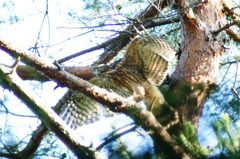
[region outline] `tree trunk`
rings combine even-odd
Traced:
[[[186,12],[182,13],[182,34],[181,55],[177,66],[175,71],[172,76],[173,82],[174,84],[172,88],[174,93],[178,98],[178,104],[177,109],[179,114],[180,124],[185,121],[190,121],[197,129],[199,119],[202,114],[202,109],[210,90],[211,90],[211,86],[215,84],[217,74],[219,70],[219,64],[220,60],[223,50],[223,44],[222,33],[217,35],[213,35],[212,32],[224,26],[226,22],[223,14],[222,14],[222,6],[221,1],[209,0],[197,4],[192,8],[188,9]],[[179,1],[177,2],[181,9],[185,8],[189,5],[189,1]]]

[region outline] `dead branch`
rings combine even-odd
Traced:
[[[147,23],[152,22],[152,18],[156,17],[161,9],[169,5],[168,1],[164,0],[155,0],[139,14],[133,19],[132,20],[132,25],[130,25],[123,31],[125,32],[124,34],[120,34],[117,38],[118,41],[113,41],[106,46],[105,49],[104,53],[100,56],[98,62],[97,60],[97,64],[105,64],[111,61],[118,53],[121,50],[129,43],[131,39],[135,37],[137,34],[138,36],[137,31],[142,31]]]
[[[104,48],[107,48],[108,51],[112,51],[113,50],[117,52],[119,51],[127,45],[130,40],[130,36],[132,38],[137,35],[136,33],[136,29],[131,29],[133,30],[127,30],[121,31],[121,34],[115,38],[109,40],[101,44],[90,48],[73,54],[58,60],[58,63],[63,63],[69,60],[93,51]],[[140,31],[144,30],[142,29],[144,28],[148,29],[154,27],[168,24],[176,22],[179,22],[180,18],[178,16],[170,19],[167,19],[159,21],[154,21],[150,20],[146,22],[143,26],[139,26],[136,28]],[[119,41],[123,42],[124,41],[124,43],[120,44],[123,46],[119,47],[121,46],[116,47],[119,49],[109,49],[114,47],[109,45],[119,44],[118,43]],[[99,64],[104,63],[108,63],[106,62],[110,60],[108,59],[104,59],[106,60],[101,60],[105,62],[99,62]],[[128,38],[128,41],[125,40],[124,39]],[[114,56],[110,58],[112,59]]]
[[[27,65],[19,65],[17,68],[17,72],[20,77],[24,80],[34,80],[43,82],[44,81],[48,81],[49,79],[41,74],[35,69]],[[84,79],[87,80],[91,79],[93,76],[93,71],[95,67],[91,66],[83,66],[85,67],[79,66],[63,66],[62,69],[76,76]],[[115,41],[121,38],[121,36],[117,37],[119,38],[113,39],[112,39],[98,46],[80,52],[67,57],[60,60],[57,62],[63,63],[61,62],[65,62],[65,60],[70,60],[68,59],[74,58],[81,55],[85,53],[88,53],[94,50],[99,49],[104,46],[106,46],[114,41]],[[151,21],[145,24],[144,26],[146,29],[158,26],[163,25],[169,24],[175,22],[179,22],[179,18],[180,19],[178,16],[171,19],[169,19],[158,21]],[[139,30],[142,30],[142,28],[139,28]],[[127,34],[131,35],[130,33]]]
[[[105,49],[104,53],[101,55],[99,59],[101,59],[96,63],[101,64],[105,64],[107,63],[115,57],[120,50],[121,50],[129,43],[130,39],[136,36],[136,27],[139,31],[143,30],[143,26],[146,27],[145,24],[147,24],[148,28],[153,27],[154,27],[154,25],[150,25],[152,22],[152,18],[157,16],[159,14],[159,10],[164,7],[168,6],[168,1],[164,0],[157,0],[152,3],[136,16],[136,18],[132,19],[132,24],[127,27],[120,35],[101,44],[85,50],[76,53],[66,57],[59,60],[58,59],[58,63],[62,63],[66,61],[92,51],[97,50],[103,48]],[[162,22],[161,21],[154,24],[156,25],[162,25],[175,22],[175,19],[171,20],[170,18],[166,24],[166,21]],[[179,17],[178,20],[179,22]]]
[[[226,25],[213,32],[212,33],[217,35],[218,34],[223,31],[230,28],[231,26],[240,24],[240,21],[235,21],[229,24],[226,24]]]
[[[18,75],[24,80],[34,80],[43,82],[46,81],[50,80],[45,76],[38,72],[37,70],[30,66],[26,65],[19,65],[16,70]],[[93,77],[93,73],[94,67],[90,66],[83,67],[79,66],[64,66],[60,69],[62,69],[76,76],[84,79],[87,80],[91,79]]]

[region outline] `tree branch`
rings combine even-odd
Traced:
[[[180,148],[163,127],[158,123],[153,114],[145,110],[138,104],[134,102],[117,95],[118,94],[111,93],[92,84],[88,82],[74,76],[67,72],[60,70],[54,65],[50,63],[43,61],[40,57],[33,55],[29,52],[24,52],[14,47],[8,43],[4,42],[4,40],[0,37],[0,48],[5,51],[13,57],[17,57],[20,56],[22,62],[26,64],[36,68],[49,78],[52,79],[62,86],[67,86],[81,92],[85,95],[92,98],[111,109],[111,110],[121,112],[129,116],[134,120],[137,125],[141,125],[146,131],[150,131],[154,132],[151,135],[154,139],[159,140],[163,143],[164,147],[172,158],[183,158],[183,156],[187,156]],[[55,123],[48,120],[57,119],[56,122],[64,125],[63,121],[51,110],[51,111],[43,107],[43,110],[47,110],[53,116],[49,118],[48,113],[44,112],[36,112],[43,121],[46,126],[51,130],[57,133],[59,127],[53,127]],[[22,97],[23,101],[26,98],[30,100],[24,92],[20,92],[20,94],[17,94],[19,92],[15,92],[21,100]],[[25,102],[30,105],[33,103],[37,110],[41,109],[40,105],[35,105],[34,101],[27,101]],[[61,138],[67,143],[66,138]],[[91,149],[85,148],[89,153],[90,150]],[[64,129],[64,126],[60,128]],[[45,121],[47,117],[47,121]],[[5,74],[2,75],[6,76]],[[35,111],[34,109],[31,110]]]
[[[240,21],[235,21],[231,23],[226,25],[225,26],[220,28],[220,29],[217,30],[212,32],[212,33],[217,35],[218,34],[223,31],[230,28],[231,26],[240,24]]]
[[[26,65],[19,65],[16,70],[18,75],[24,80],[32,80],[41,81],[41,82],[50,80],[45,76],[38,72],[37,70],[30,66]],[[81,66],[63,66],[62,69],[76,76],[84,79],[87,80],[91,79],[93,77],[93,73],[94,67],[90,66],[83,67]]]
[[[235,32],[235,31],[231,29],[227,29],[226,32],[234,41],[239,42],[240,42],[240,36],[239,32]]]
[[[228,16],[234,21],[235,21],[236,24],[237,20],[239,22],[235,25],[239,25],[237,26],[240,27],[240,18],[239,14],[237,14],[234,10],[234,8],[228,0],[222,0],[223,8],[224,11],[227,15]],[[240,42],[240,36],[239,32],[235,32],[235,31],[229,28],[229,29],[226,30],[226,32],[234,41],[239,42]]]
[[[237,59],[237,60],[230,61],[222,63],[220,63],[220,66],[222,66],[234,64],[238,63],[240,61],[240,57],[238,58]]]
[[[232,5],[230,1],[226,0],[222,0],[223,7],[224,13],[225,11],[227,15],[235,21],[239,21],[240,15],[238,14],[234,11],[234,7]],[[237,25],[240,26],[240,24]]]
[[[25,148],[21,151],[17,153],[15,158],[19,159],[23,159],[30,158],[37,150],[45,136],[48,134],[48,130],[44,124],[42,122],[38,127],[33,133],[32,136],[29,141]],[[56,103],[58,104],[55,107],[54,105],[53,109],[58,115],[60,111],[60,105],[58,105],[60,103]]]
[[[34,80],[44,82],[44,81],[48,81],[49,79],[38,72],[37,70],[30,66],[26,65],[19,65],[16,70],[19,76],[24,80]],[[62,69],[76,76],[84,79],[87,80],[91,79],[93,76],[93,70],[96,68],[92,66],[63,66]],[[169,19],[158,21],[151,21],[145,24],[144,26],[146,29],[154,27],[172,23],[175,22],[179,22],[179,16]],[[79,56],[83,53],[87,53],[89,50],[89,52],[94,49],[92,48],[79,52],[79,54],[73,54],[72,58],[76,57],[74,56]],[[94,47],[95,49],[100,48],[101,48],[102,44],[101,46],[99,45],[101,47]],[[113,39],[109,41],[114,41],[117,39]],[[104,45],[104,47],[106,43],[106,46],[108,42],[107,41]],[[61,63],[62,61],[60,60],[59,62]],[[142,30],[142,29],[143,28],[139,29]],[[62,60],[64,61],[63,58]],[[68,59],[67,57],[66,59]],[[129,34],[130,36],[130,33]]]
[[[0,152],[0,156],[2,157],[9,158],[14,158],[15,156],[15,155],[8,153]]]
[[[34,80],[43,82],[44,81],[48,81],[49,79],[41,74],[35,69],[30,66],[26,65],[19,65],[17,68],[17,72],[20,77],[24,80]],[[63,66],[62,69],[76,76],[84,79],[87,80],[91,79],[93,76],[93,70],[96,68],[92,66],[68,66]],[[120,40],[121,36],[120,35],[117,39],[113,39],[108,41],[107,42],[102,44],[103,45],[96,46],[72,55],[63,59],[58,61],[60,63],[70,59],[92,51],[96,49],[100,49],[101,47],[113,42],[113,41]],[[179,16],[169,19],[158,21],[150,21],[143,26],[146,28],[146,29],[158,26],[169,24],[175,22],[179,22]],[[139,30],[142,30],[142,28],[139,28]],[[127,34],[131,35],[130,33]]]
[[[43,139],[47,134],[48,133],[48,129],[43,125],[45,124],[40,124],[37,129],[33,132],[32,136],[27,145],[23,150],[16,154],[17,158],[16,156],[17,159],[22,159],[31,158],[37,150],[40,144]]]
[[[135,131],[136,127],[137,126],[133,126],[133,127],[123,132],[116,134],[115,135],[116,132],[109,134],[109,135],[106,139],[105,137],[105,141],[96,148],[97,150],[101,150],[103,147],[119,138],[124,135],[129,133]]]
[[[132,38],[136,36],[137,34],[136,35],[137,30],[142,31],[144,26],[144,28],[149,28],[161,25],[163,25],[179,21],[179,18],[174,18],[161,21],[157,22],[152,22],[152,18],[157,16],[159,13],[159,8],[163,8],[167,6],[168,6],[168,1],[164,0],[156,0],[147,7],[141,12],[132,20],[132,24],[130,25],[124,30],[122,32],[120,35],[101,44],[85,50],[78,52],[66,57],[59,60],[58,59],[58,63],[62,63],[66,61],[84,54],[103,48],[105,49],[105,52],[101,56],[99,59],[98,64],[105,64],[116,56],[118,52],[124,48],[129,42]]]
[[[160,10],[165,7],[168,6],[168,2],[170,1],[162,0],[156,0],[150,4],[132,20],[132,25],[130,25],[123,31],[127,33],[121,34],[117,37],[119,41],[114,41],[111,43],[106,47],[105,48],[105,52],[102,54],[97,62],[97,64],[105,64],[112,60],[117,54],[120,50],[121,50],[130,42],[131,38],[133,38],[137,35],[137,31],[142,31],[147,23],[152,22],[152,18],[157,16],[158,15]]]
[[[43,103],[41,101],[36,95],[27,88],[23,82],[15,72],[12,72],[12,69],[2,65],[0,65],[0,73],[1,79],[0,84],[6,88],[10,90],[20,99],[38,116],[39,116],[42,121],[47,128],[55,133],[76,156],[86,158],[96,158],[95,150],[91,148],[81,145],[79,140],[77,136],[72,131],[53,110]],[[31,144],[35,144],[33,143],[28,143]]]

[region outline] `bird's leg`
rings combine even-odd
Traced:
[[[143,86],[141,85],[135,84],[130,85],[132,86],[133,91],[133,95],[131,95],[135,98],[133,99],[138,102],[139,101],[143,100],[145,96],[145,91]]]

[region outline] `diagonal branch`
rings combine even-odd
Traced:
[[[187,156],[180,148],[177,144],[168,133],[157,121],[153,114],[148,111],[144,110],[141,106],[133,101],[129,101],[129,100],[117,95],[118,94],[111,93],[92,84],[88,82],[74,76],[67,72],[60,70],[54,65],[46,62],[39,57],[35,55],[31,54],[31,52],[24,52],[14,47],[8,43],[4,42],[4,40],[0,37],[0,48],[8,53],[11,57],[21,57],[21,61],[35,68],[40,71],[49,78],[52,79],[62,86],[66,86],[72,88],[81,92],[85,95],[92,98],[102,104],[105,105],[112,110],[115,111],[121,112],[127,115],[133,119],[137,125],[141,125],[145,130],[153,132],[151,135],[155,140],[160,140],[163,146],[162,146],[168,153],[171,158],[182,158]],[[57,130],[52,128],[52,125],[45,121],[44,124],[51,130],[55,132]],[[58,117],[54,112],[50,111],[54,118]],[[44,121],[43,114],[38,114],[40,118]],[[59,119],[56,121],[64,125],[63,121]],[[19,94],[19,98],[23,98],[22,94]],[[44,117],[48,115],[48,113],[44,112]],[[53,120],[49,116],[48,120]],[[33,100],[31,102],[27,104],[32,104]],[[36,108],[39,109],[39,107]]]
[[[240,36],[239,32],[235,31],[234,30],[229,28],[229,29],[226,30],[226,32],[234,41],[239,42],[240,42]],[[239,24],[240,24],[240,23],[239,22]]]
[[[119,41],[114,41],[108,45],[105,49],[104,53],[100,56],[98,62],[97,60],[97,64],[105,64],[112,60],[118,53],[121,50],[130,42],[131,38],[134,38],[137,34],[138,31],[140,31],[144,30],[144,25],[150,22],[152,22],[152,18],[156,17],[161,9],[169,5],[169,1],[165,0],[156,0],[151,3],[141,12],[133,19],[132,20],[132,25],[129,25],[124,31],[123,30],[124,34],[120,34],[117,38],[120,38]],[[127,35],[125,34],[128,33]]]
[[[86,158],[96,158],[95,149],[91,148],[81,145],[78,137],[72,131],[62,120],[53,110],[43,103],[41,101],[32,91],[28,89],[28,88],[15,72],[12,72],[12,69],[3,65],[0,65],[0,75],[1,77],[0,84],[7,89],[11,90],[16,96],[20,99],[38,116],[39,116],[42,121],[47,128],[55,133],[76,156]]]
[[[37,150],[45,136],[48,134],[48,130],[44,124],[42,122],[37,128],[31,135],[32,136],[28,142],[28,144],[19,152],[15,155],[16,157],[14,158],[20,159],[31,158]],[[53,109],[58,115],[60,111],[60,109],[58,103]]]
[[[231,26],[235,25],[239,25],[240,23],[240,21],[235,21],[231,23],[226,25],[223,27],[213,32],[213,34],[218,34],[223,31],[230,28]]]
[[[226,30],[226,32],[234,41],[239,42],[240,42],[240,34],[229,27],[236,25],[240,25],[240,19],[239,21],[235,21],[231,23],[227,24],[221,28],[220,28],[217,30],[213,32],[211,32],[215,35],[216,35],[225,30]]]
[[[116,132],[109,134],[109,135],[106,139],[105,137],[105,141],[96,148],[97,150],[101,150],[103,147],[112,142],[124,135],[134,131],[136,130],[136,126],[133,126],[133,127],[123,132],[116,134],[115,135]]]
[[[223,8],[224,12],[228,15],[227,16],[231,18],[234,22],[230,24],[238,25],[236,26],[240,27],[240,15],[235,12],[237,11],[235,11],[233,6],[232,6],[231,2],[230,2],[226,0],[222,0]],[[240,42],[240,36],[239,32],[235,31],[232,29],[228,28],[227,30],[226,28],[226,32],[234,41],[239,42]]]
[[[39,146],[41,143],[41,142],[47,134],[48,133],[48,129],[43,125],[45,124],[40,124],[37,129],[33,132],[32,136],[25,148],[15,155],[18,156],[15,158],[22,159],[31,158],[37,150]]]

